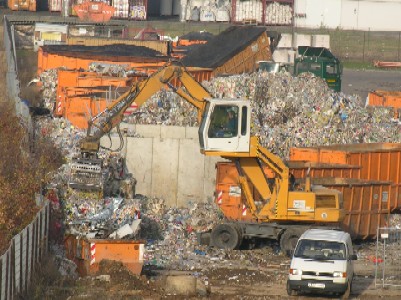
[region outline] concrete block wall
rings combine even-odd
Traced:
[[[142,137],[125,137],[125,146],[124,151],[129,172],[133,174],[137,181],[136,192],[150,197],[159,197],[165,200],[168,207],[187,207],[189,202],[204,202],[214,196],[216,171],[215,166],[216,162],[225,160],[219,157],[207,157],[200,153],[198,137],[198,127],[186,127],[155,125],[138,125],[122,124],[120,128],[126,128],[129,132],[134,132]],[[117,135],[112,135],[113,149],[119,145],[119,139]],[[102,139],[102,146],[109,147],[110,143],[108,137]]]

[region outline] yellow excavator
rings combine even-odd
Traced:
[[[339,191],[320,187],[314,191],[311,186],[307,179],[305,185],[301,190],[292,190],[292,182],[289,170],[281,159],[260,145],[256,136],[251,136],[251,104],[249,100],[213,98],[209,92],[178,62],[169,62],[142,82],[135,83],[132,87],[105,110],[92,118],[89,124],[87,135],[80,143],[81,154],[75,163],[80,174],[94,174],[99,166],[97,155],[100,145],[100,139],[120,124],[126,111],[134,104],[140,106],[154,94],[166,86],[171,87],[176,93],[196,107],[198,111],[200,152],[205,155],[222,157],[235,162],[239,175],[239,183],[241,194],[245,199],[245,203],[253,218],[247,222],[230,219],[214,228],[211,233],[211,244],[220,248],[234,249],[239,247],[244,239],[259,237],[280,240],[280,245],[287,252],[293,249],[298,238],[307,227],[319,225],[338,225],[344,217],[344,211],[342,205],[342,195]],[[265,171],[266,167],[274,174],[274,178],[268,178]],[[260,196],[256,202],[252,193],[255,188]],[[180,81],[174,88],[170,82],[174,79]]]

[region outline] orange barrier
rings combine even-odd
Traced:
[[[74,235],[68,235],[65,239],[66,257],[76,263],[78,272],[80,276],[96,275],[99,271],[99,265],[102,260],[109,260],[122,262],[125,267],[134,274],[138,275],[141,273],[143,265],[144,243],[143,241],[128,240],[92,239],[78,238]]]

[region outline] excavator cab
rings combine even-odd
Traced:
[[[231,153],[240,152],[249,152],[250,144],[250,132],[251,112],[250,101],[239,99],[205,99],[207,103],[201,122],[199,129],[199,138],[201,150],[203,152],[214,152],[218,153],[225,152]]]

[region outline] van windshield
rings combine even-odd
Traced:
[[[294,253],[294,257],[302,258],[306,258],[320,260],[346,260],[346,248],[345,244],[337,242],[330,241],[316,240],[310,240],[304,239],[299,241],[296,248]]]

